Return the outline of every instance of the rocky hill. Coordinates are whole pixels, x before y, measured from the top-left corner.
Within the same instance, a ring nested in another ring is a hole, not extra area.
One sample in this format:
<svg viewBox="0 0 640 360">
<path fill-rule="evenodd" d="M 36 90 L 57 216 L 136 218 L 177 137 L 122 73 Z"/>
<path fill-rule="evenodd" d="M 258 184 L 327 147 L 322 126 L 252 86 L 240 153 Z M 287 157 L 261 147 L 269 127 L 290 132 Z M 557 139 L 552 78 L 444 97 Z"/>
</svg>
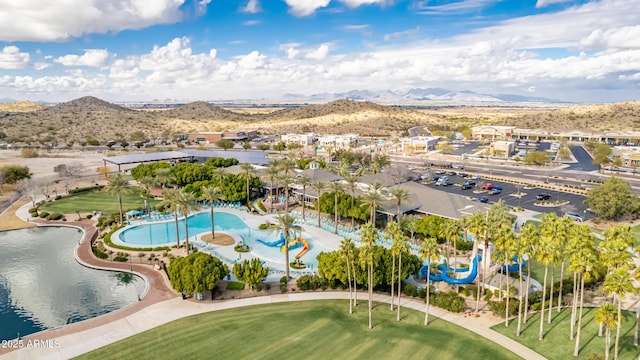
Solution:
<svg viewBox="0 0 640 360">
<path fill-rule="evenodd" d="M 36 102 L 28 101 L 17 101 L 19 102 L 4 103 L 0 103 L 0 113 L 20 113 L 37 111 L 46 108 L 47 106 Z"/>
</svg>

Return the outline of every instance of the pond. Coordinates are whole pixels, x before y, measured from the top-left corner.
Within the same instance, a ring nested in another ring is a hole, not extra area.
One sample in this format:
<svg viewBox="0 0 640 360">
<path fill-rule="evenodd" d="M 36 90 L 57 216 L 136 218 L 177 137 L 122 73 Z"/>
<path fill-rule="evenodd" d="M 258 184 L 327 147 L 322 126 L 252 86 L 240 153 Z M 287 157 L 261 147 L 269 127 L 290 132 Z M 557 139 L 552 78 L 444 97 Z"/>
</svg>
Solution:
<svg viewBox="0 0 640 360">
<path fill-rule="evenodd" d="M 0 232 L 0 322 L 0 340 L 14 338 L 76 322 L 95 317 L 121 308 L 138 301 L 138 296 L 143 294 L 145 286 L 144 279 L 130 273 L 105 271 L 87 268 L 79 264 L 74 258 L 74 250 L 83 235 L 79 229 L 68 227 L 37 227 L 25 229 Z"/>
</svg>

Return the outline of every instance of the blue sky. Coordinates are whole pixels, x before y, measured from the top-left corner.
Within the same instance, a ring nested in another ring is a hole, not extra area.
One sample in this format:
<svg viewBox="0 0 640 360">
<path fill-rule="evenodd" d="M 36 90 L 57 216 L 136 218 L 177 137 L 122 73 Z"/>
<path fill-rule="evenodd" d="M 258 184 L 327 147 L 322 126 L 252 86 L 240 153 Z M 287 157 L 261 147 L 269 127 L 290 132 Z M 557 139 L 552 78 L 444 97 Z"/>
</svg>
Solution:
<svg viewBox="0 0 640 360">
<path fill-rule="evenodd" d="M 343 92 L 351 90 L 397 90 L 435 87 L 492 94 L 516 94 L 579 102 L 631 101 L 640 97 L 640 8 L 635 0 L 361 0 L 116 0 L 0 0 L 0 98 L 23 100 L 66 101 L 90 94 L 109 101 L 150 101 L 156 99 L 174 99 L 178 101 L 277 98 L 287 93 L 305 94 Z"/>
</svg>

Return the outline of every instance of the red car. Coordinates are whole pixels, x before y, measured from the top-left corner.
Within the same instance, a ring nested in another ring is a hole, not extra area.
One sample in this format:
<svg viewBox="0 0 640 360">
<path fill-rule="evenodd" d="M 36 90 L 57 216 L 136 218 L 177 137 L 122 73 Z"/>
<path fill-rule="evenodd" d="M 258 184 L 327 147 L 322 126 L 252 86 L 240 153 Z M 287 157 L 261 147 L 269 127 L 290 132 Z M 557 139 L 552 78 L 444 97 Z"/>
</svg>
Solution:
<svg viewBox="0 0 640 360">
<path fill-rule="evenodd" d="M 486 190 L 490 190 L 493 189 L 494 185 L 492 183 L 488 183 L 484 185 L 483 184 L 482 189 Z"/>
</svg>

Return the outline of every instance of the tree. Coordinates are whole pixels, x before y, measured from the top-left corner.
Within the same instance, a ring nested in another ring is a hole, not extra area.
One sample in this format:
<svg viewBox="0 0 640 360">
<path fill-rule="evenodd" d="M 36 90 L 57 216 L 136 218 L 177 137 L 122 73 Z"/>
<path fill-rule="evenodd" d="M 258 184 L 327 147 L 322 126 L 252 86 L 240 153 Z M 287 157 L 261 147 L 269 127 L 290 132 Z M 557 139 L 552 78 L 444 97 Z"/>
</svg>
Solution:
<svg viewBox="0 0 640 360">
<path fill-rule="evenodd" d="M 625 266 L 617 268 L 607 274 L 603 283 L 603 290 L 614 297 L 617 301 L 617 318 L 618 320 L 616 330 L 616 335 L 614 347 L 614 359 L 618 360 L 618 354 L 621 325 L 622 315 L 621 311 L 622 307 L 622 300 L 625 296 L 626 293 L 633 293 L 637 292 L 633 285 L 633 279 L 629 271 L 629 267 Z"/>
<path fill-rule="evenodd" d="M 428 326 L 429 318 L 430 296 L 430 274 L 431 270 L 437 261 L 440 257 L 437 239 L 433 237 L 430 237 L 425 239 L 419 251 L 422 261 L 426 260 L 428 262 L 429 270 L 427 273 L 427 279 L 426 306 L 424 326 Z"/>
<path fill-rule="evenodd" d="M 287 146 L 286 142 L 280 141 L 278 143 L 274 144 L 272 148 L 277 151 L 281 153 L 282 151 L 286 150 Z"/>
<path fill-rule="evenodd" d="M 294 179 L 288 174 L 285 172 L 284 174 L 279 176 L 278 178 L 278 182 L 283 185 L 284 190 L 285 194 L 285 209 L 284 207 L 285 212 L 288 212 L 289 196 L 289 188 L 292 183 L 294 183 Z"/>
<path fill-rule="evenodd" d="M 338 234 L 338 198 L 341 192 L 344 190 L 342 184 L 339 182 L 332 182 L 330 183 L 329 184 L 329 189 L 334 195 L 334 234 Z"/>
<path fill-rule="evenodd" d="M 375 259 L 375 255 L 374 248 L 379 235 L 375 226 L 372 222 L 367 222 L 361 229 L 361 241 L 363 245 L 362 250 L 362 259 L 366 264 L 367 268 L 368 290 L 368 307 L 369 329 L 373 329 L 372 320 L 373 285 L 373 266 Z"/>
<path fill-rule="evenodd" d="M 528 311 L 529 295 L 531 272 L 531 260 L 533 257 L 534 245 L 537 243 L 540 236 L 538 227 L 533 225 L 532 222 L 521 227 L 518 239 L 519 243 L 522 248 L 522 252 L 527 255 L 529 261 L 527 261 L 527 281 L 525 287 L 526 290 L 524 304 L 527 304 L 524 308 L 524 312 L 522 315 L 523 320 L 522 322 L 526 324 Z M 521 327 L 519 325 L 518 328 L 517 335 L 519 336 Z M 520 302 L 522 306 L 522 300 Z"/>
<path fill-rule="evenodd" d="M 401 205 L 403 201 L 407 201 L 410 199 L 408 190 L 405 189 L 401 187 L 395 187 L 390 190 L 391 197 L 396 201 L 397 213 L 397 221 L 400 221 L 401 213 Z"/>
<path fill-rule="evenodd" d="M 279 176 L 280 170 L 278 165 L 276 161 L 271 161 L 268 166 L 264 171 L 265 177 L 270 180 L 269 197 L 272 205 L 269 210 L 272 211 L 273 209 L 273 192 L 274 184 Z"/>
<path fill-rule="evenodd" d="M 229 270 L 226 264 L 222 263 L 219 259 L 203 252 L 196 252 L 184 257 L 179 257 L 175 258 L 171 261 L 167 270 L 172 287 L 177 291 L 191 293 L 199 293 L 205 290 L 214 288 L 217 282 L 229 274 Z"/>
<path fill-rule="evenodd" d="M 291 230 L 301 230 L 300 226 L 296 225 L 296 218 L 292 215 L 285 212 L 275 218 L 276 222 L 271 229 L 281 231 L 285 240 L 284 246 L 285 248 L 285 261 L 286 277 L 288 281 L 290 279 L 289 262 L 289 243 L 290 239 L 289 232 Z"/>
<path fill-rule="evenodd" d="M 618 321 L 618 316 L 616 312 L 616 308 L 613 304 L 609 303 L 605 303 L 599 307 L 595 314 L 595 319 L 597 323 L 602 325 L 606 328 L 605 343 L 605 360 L 608 360 L 610 356 L 611 330 L 617 327 Z"/>
<path fill-rule="evenodd" d="M 540 232 L 541 234 L 541 242 L 543 242 L 547 251 L 542 252 L 547 255 L 548 264 L 550 265 L 551 272 L 551 276 L 549 296 L 549 305 L 548 318 L 547 322 L 551 324 L 551 318 L 553 303 L 554 273 L 555 264 L 561 259 L 562 254 L 560 253 L 561 247 L 561 242 L 564 237 L 562 222 L 555 213 L 548 213 L 543 216 Z M 543 303 L 547 300 L 544 298 Z M 542 312 L 544 314 L 544 308 Z"/>
<path fill-rule="evenodd" d="M 252 145 L 251 144 L 248 140 L 244 141 L 243 140 L 242 145 L 243 149 L 246 150 L 251 149 Z"/>
<path fill-rule="evenodd" d="M 488 232 L 488 226 L 485 214 L 480 212 L 476 212 L 468 218 L 467 225 L 468 228 L 471 233 L 474 234 L 474 240 L 479 247 L 479 242 L 482 237 L 486 237 L 486 233 Z M 480 276 L 478 276 L 478 286 L 475 312 L 478 313 L 479 309 L 479 301 L 481 293 L 482 287 L 484 287 L 484 284 L 481 285 Z M 485 270 L 483 267 L 483 273 Z"/>
<path fill-rule="evenodd" d="M 625 215 L 634 211 L 638 208 L 639 201 L 637 196 L 631 193 L 631 185 L 626 181 L 616 177 L 610 177 L 599 186 L 587 191 L 585 203 L 591 210 L 606 219 L 617 219 Z"/>
<path fill-rule="evenodd" d="M 26 179 L 30 179 L 32 175 L 28 167 L 24 166 L 14 165 L 5 165 L 0 168 L 0 173 L 3 173 L 4 183 L 12 185 L 17 183 L 21 180 Z M 0 182 L 0 187 L 2 184 Z"/>
<path fill-rule="evenodd" d="M 185 222 L 185 241 L 188 255 L 190 252 L 189 240 L 188 223 L 188 218 L 191 212 L 192 207 L 194 207 L 196 198 L 193 193 L 182 190 L 179 190 L 175 199 L 177 206 L 178 210 L 183 214 Z"/>
<path fill-rule="evenodd" d="M 550 162 L 549 156 L 546 152 L 538 151 L 533 151 L 527 153 L 524 158 L 524 163 L 528 165 L 535 165 L 540 166 L 545 165 Z"/>
<path fill-rule="evenodd" d="M 239 165 L 241 171 L 239 175 L 242 178 L 246 180 L 246 203 L 248 207 L 250 203 L 250 182 L 252 177 L 255 176 L 255 170 L 253 166 L 251 164 L 247 163 L 243 163 Z"/>
<path fill-rule="evenodd" d="M 311 187 L 316 191 L 318 196 L 316 204 L 318 213 L 318 228 L 321 228 L 321 220 L 320 205 L 320 201 L 322 194 L 323 190 L 324 190 L 326 185 L 324 182 L 320 181 L 316 181 L 312 183 L 311 182 Z"/>
<path fill-rule="evenodd" d="M 251 289 L 251 291 L 266 279 L 268 275 L 269 271 L 269 267 L 263 267 L 262 261 L 258 258 L 254 258 L 250 260 L 245 260 L 241 263 L 236 263 L 233 268 L 233 274 L 241 281 L 249 285 Z"/>
<path fill-rule="evenodd" d="M 546 291 L 547 279 L 549 270 L 549 266 L 552 262 L 553 256 L 553 247 L 551 243 L 549 237 L 540 237 L 539 241 L 538 241 L 534 247 L 535 251 L 534 255 L 536 260 L 540 263 L 545 266 L 544 278 L 543 285 L 543 295 L 542 297 L 543 305 L 546 299 Z M 541 342 L 544 338 L 544 306 L 542 305 L 540 313 L 540 320 L 539 339 Z M 551 214 L 547 214 L 546 217 Z M 543 222 L 544 224 L 544 217 Z"/>
<path fill-rule="evenodd" d="M 108 178 L 106 186 L 104 187 L 104 191 L 108 193 L 117 195 L 119 204 L 119 219 L 118 223 L 122 225 L 123 216 L 122 197 L 122 193 L 127 190 L 128 184 L 128 180 L 120 173 L 116 173 L 118 174 L 113 175 Z"/>
<path fill-rule="evenodd" d="M 379 172 L 385 167 L 389 165 L 390 163 L 388 156 L 384 154 L 383 154 L 378 153 L 373 156 L 371 164 L 371 169 L 374 173 L 378 173 Z"/>
<path fill-rule="evenodd" d="M 394 269 L 396 255 L 398 259 L 398 304 L 397 321 L 400 321 L 400 310 L 401 284 L 403 279 L 402 274 L 402 255 L 409 253 L 410 249 L 405 236 L 398 222 L 392 222 L 387 225 L 387 235 L 392 244 L 391 248 L 392 258 L 392 267 L 391 286 L 392 290 L 391 309 L 393 311 L 393 288 L 395 272 Z"/>
<path fill-rule="evenodd" d="M 161 168 L 157 168 L 154 173 L 156 183 L 162 184 L 161 185 L 164 189 L 166 185 L 169 184 L 173 183 L 175 181 L 175 177 L 172 175 L 171 168 L 167 167 L 163 167 Z"/>
<path fill-rule="evenodd" d="M 211 232 L 212 240 L 215 239 L 215 235 L 214 226 L 215 225 L 214 218 L 214 203 L 219 201 L 223 199 L 219 187 L 210 186 L 202 190 L 201 199 L 209 202 L 210 207 L 211 225 Z"/>
<path fill-rule="evenodd" d="M 149 195 L 151 191 L 155 184 L 155 180 L 152 177 L 148 176 L 144 176 L 137 181 L 140 186 L 144 189 L 145 193 L 145 207 L 146 205 L 145 211 L 148 213 L 146 214 L 150 213 L 149 208 Z"/>
<path fill-rule="evenodd" d="M 161 205 L 167 208 L 174 213 L 175 228 L 176 234 L 177 247 L 180 248 L 179 226 L 178 215 L 179 207 L 178 203 L 179 191 L 177 188 L 165 188 L 163 192 L 163 199 Z"/>
<path fill-rule="evenodd" d="M 223 180 L 228 172 L 222 167 L 214 167 L 213 169 L 212 167 L 210 171 L 211 175 L 211 179 L 216 180 L 217 180 L 219 184 L 218 185 L 221 190 L 223 185 Z"/>
<path fill-rule="evenodd" d="M 442 153 L 451 153 L 455 150 L 453 146 L 449 143 L 447 142 L 444 142 L 436 144 L 435 149 L 436 150 L 441 152 Z"/>
<path fill-rule="evenodd" d="M 606 144 L 598 143 L 593 147 L 593 164 L 599 165 L 601 167 L 606 165 L 610 163 L 610 156 L 612 153 L 612 147 Z"/>
<path fill-rule="evenodd" d="M 305 205 L 306 194 L 306 190 L 309 185 L 310 187 L 311 181 L 309 177 L 305 175 L 297 176 L 295 181 L 300 187 L 301 185 L 303 190 L 302 203 L 302 217 L 303 221 L 306 221 L 305 213 L 306 203 Z"/>
<path fill-rule="evenodd" d="M 364 194 L 360 197 L 364 205 L 368 206 L 370 210 L 370 222 L 375 224 L 377 206 L 383 199 L 381 192 L 383 188 L 382 183 L 376 181 L 370 185 L 370 190 Z"/>
<path fill-rule="evenodd" d="M 358 176 L 354 175 L 348 175 L 343 178 L 346 183 L 351 193 L 351 208 L 353 208 L 354 207 L 355 195 L 356 186 L 358 182 L 359 178 Z M 352 228 L 355 224 L 355 217 L 351 215 L 352 221 L 351 227 L 352 225 Z"/>
<path fill-rule="evenodd" d="M 352 292 L 355 288 L 355 283 L 352 291 L 352 286 L 351 279 L 352 279 L 351 272 L 350 264 L 352 260 L 355 249 L 355 245 L 350 238 L 343 238 L 340 245 L 340 252 L 345 258 L 347 270 L 347 277 L 349 292 L 349 313 L 352 314 L 353 310 Z M 355 279 L 355 275 L 353 278 Z"/>
<path fill-rule="evenodd" d="M 219 139 L 214 142 L 214 145 L 220 148 L 224 149 L 224 151 L 228 151 L 226 150 L 231 149 L 235 146 L 235 144 L 232 140 L 226 139 Z"/>
<path fill-rule="evenodd" d="M 453 240 L 453 250 L 455 255 L 453 263 L 454 273 L 457 268 L 457 241 L 462 235 L 462 229 L 458 220 L 452 219 L 446 219 L 440 227 L 439 234 L 440 237 L 445 239 L 450 245 Z M 447 266 L 450 266 L 451 262 L 449 251 L 447 249 Z"/>
</svg>

